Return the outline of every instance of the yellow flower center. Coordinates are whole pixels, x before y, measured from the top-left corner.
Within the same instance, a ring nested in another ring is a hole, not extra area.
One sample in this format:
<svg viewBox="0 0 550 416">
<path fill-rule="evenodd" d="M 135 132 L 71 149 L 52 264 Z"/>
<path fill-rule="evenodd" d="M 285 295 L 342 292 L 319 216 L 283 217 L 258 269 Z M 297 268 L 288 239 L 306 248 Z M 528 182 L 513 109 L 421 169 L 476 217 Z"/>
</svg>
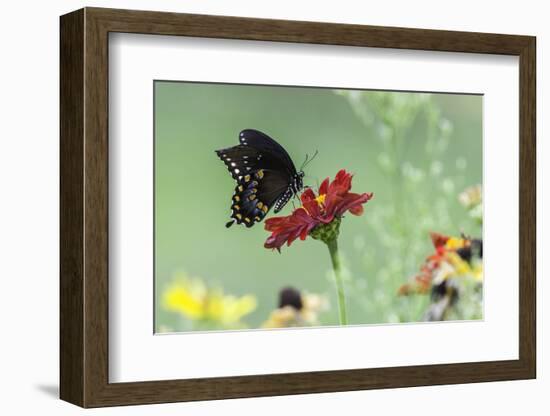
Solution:
<svg viewBox="0 0 550 416">
<path fill-rule="evenodd" d="M 325 202 L 326 194 L 322 194 L 318 196 L 315 200 L 317 201 L 318 205 L 323 205 Z"/>
<path fill-rule="evenodd" d="M 326 198 L 326 194 L 321 194 L 315 198 L 315 200 L 322 210 L 324 208 L 325 198 Z M 310 215 L 311 215 L 307 209 L 302 205 L 300 208 L 304 210 Z"/>
<path fill-rule="evenodd" d="M 324 208 L 324 204 L 326 196 L 326 194 L 322 194 L 315 198 L 315 200 L 317 203 L 321 208 L 322 209 Z M 305 210 L 308 215 L 311 215 L 307 209 L 302 205 L 300 208 Z"/>
</svg>

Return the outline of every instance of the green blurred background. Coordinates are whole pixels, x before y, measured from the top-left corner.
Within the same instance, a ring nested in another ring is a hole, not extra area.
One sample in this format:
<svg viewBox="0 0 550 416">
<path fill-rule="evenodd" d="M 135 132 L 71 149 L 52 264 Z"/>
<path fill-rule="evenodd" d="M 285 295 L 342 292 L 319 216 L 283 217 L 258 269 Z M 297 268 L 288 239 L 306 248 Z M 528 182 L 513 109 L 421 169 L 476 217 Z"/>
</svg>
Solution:
<svg viewBox="0 0 550 416">
<path fill-rule="evenodd" d="M 163 308 L 162 295 L 178 271 L 199 277 L 233 295 L 253 294 L 257 299 L 257 309 L 243 319 L 249 328 L 257 328 L 277 305 L 278 291 L 285 286 L 292 286 L 302 291 L 325 295 L 332 306 L 319 317 L 323 325 L 338 324 L 330 260 L 326 246 L 315 240 L 297 241 L 290 248 L 284 247 L 281 254 L 262 247 L 268 235 L 261 223 L 250 229 L 237 226 L 226 229 L 234 183 L 223 163 L 216 156 L 213 150 L 236 145 L 241 129 L 252 128 L 266 132 L 285 147 L 299 168 L 306 155 L 318 150 L 318 156 L 306 169 L 305 183 L 315 188 L 326 177 L 333 177 L 340 168 L 354 173 L 352 192 L 374 192 L 374 198 L 366 205 L 363 217 L 348 215 L 342 222 L 339 243 L 344 262 L 350 324 L 418 321 L 429 302 L 428 297 L 397 297 L 396 290 L 415 272 L 432 249 L 428 231 L 458 235 L 462 232 L 481 237 L 481 226 L 471 219 L 456 197 L 467 186 L 482 183 L 482 97 L 478 95 L 438 94 L 341 90 L 314 88 L 193 83 L 155 81 L 155 319 L 157 331 L 180 331 L 192 328 L 181 315 Z M 293 210 L 290 202 L 280 215 L 287 215 Z"/>
</svg>

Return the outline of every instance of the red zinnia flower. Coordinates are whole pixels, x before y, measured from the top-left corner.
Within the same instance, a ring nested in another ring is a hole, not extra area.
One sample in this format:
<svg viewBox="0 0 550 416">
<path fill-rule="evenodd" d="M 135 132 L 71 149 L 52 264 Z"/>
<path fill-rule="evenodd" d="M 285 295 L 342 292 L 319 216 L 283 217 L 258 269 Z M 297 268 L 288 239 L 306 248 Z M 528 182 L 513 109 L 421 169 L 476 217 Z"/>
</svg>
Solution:
<svg viewBox="0 0 550 416">
<path fill-rule="evenodd" d="M 372 193 L 357 194 L 349 192 L 351 188 L 352 175 L 341 169 L 331 183 L 327 177 L 322 183 L 317 197 L 311 188 L 306 189 L 301 196 L 302 207 L 295 209 L 291 215 L 283 217 L 273 217 L 266 220 L 265 229 L 273 234 L 265 241 L 264 247 L 280 250 L 286 241 L 288 246 L 299 237 L 303 241 L 310 232 L 320 225 L 329 224 L 334 221 L 339 222 L 344 213 L 348 211 L 355 215 L 361 215 L 363 211 L 363 205 L 373 197 Z"/>
</svg>

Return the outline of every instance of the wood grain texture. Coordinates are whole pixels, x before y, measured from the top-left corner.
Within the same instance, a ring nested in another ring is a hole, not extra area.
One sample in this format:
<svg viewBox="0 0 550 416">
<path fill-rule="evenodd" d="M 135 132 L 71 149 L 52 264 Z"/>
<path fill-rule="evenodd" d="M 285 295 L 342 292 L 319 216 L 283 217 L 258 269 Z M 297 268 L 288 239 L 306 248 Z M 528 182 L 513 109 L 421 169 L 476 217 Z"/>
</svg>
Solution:
<svg viewBox="0 0 550 416">
<path fill-rule="evenodd" d="M 108 224 L 109 217 L 108 212 L 108 32 L 101 28 L 101 22 L 85 10 L 85 48 L 84 55 L 86 64 L 84 69 L 85 89 L 84 98 L 85 102 L 84 155 L 85 162 L 84 181 L 85 188 L 84 203 L 85 218 L 84 225 L 85 230 L 84 285 L 86 297 L 84 306 L 85 316 L 84 328 L 86 336 L 84 355 L 86 367 L 84 382 L 85 407 L 97 401 L 106 385 L 108 378 Z"/>
<path fill-rule="evenodd" d="M 519 225 L 520 241 L 519 272 L 519 295 L 520 315 L 519 320 L 520 358 L 532 378 L 536 378 L 536 41 L 534 37 L 523 50 L 520 55 L 520 102 L 519 106 L 520 122 L 520 141 L 519 145 L 520 163 L 520 179 L 519 184 L 520 204 L 519 209 L 520 221 Z"/>
<path fill-rule="evenodd" d="M 90 407 L 312 393 L 533 378 L 536 374 L 535 295 L 536 202 L 535 187 L 535 37 L 304 22 L 122 10 L 87 8 L 61 17 L 61 350 L 61 398 L 84 407 Z M 115 32 L 305 43 L 513 55 L 520 57 L 520 268 L 519 272 L 520 298 L 520 339 L 518 360 L 351 370 L 127 383 L 108 383 L 108 32 Z"/>
<path fill-rule="evenodd" d="M 138 33 L 164 35 L 253 40 L 373 47 L 496 54 L 506 54 L 518 55 L 529 42 L 530 37 L 525 36 L 434 30 L 326 23 L 203 15 L 142 11 L 129 11 L 112 9 L 86 8 L 87 13 L 93 14 L 94 19 L 100 21 L 104 29 L 113 32 Z"/>
<path fill-rule="evenodd" d="M 82 406 L 84 403 L 83 378 L 86 371 L 82 354 L 84 343 L 84 316 L 83 312 L 84 298 L 83 278 L 84 234 L 83 221 L 84 213 L 83 208 L 84 186 L 83 182 L 84 160 L 83 155 L 84 121 L 84 80 L 83 76 L 84 60 L 84 12 L 80 10 L 61 19 L 60 26 L 60 196 L 60 398 Z"/>
</svg>

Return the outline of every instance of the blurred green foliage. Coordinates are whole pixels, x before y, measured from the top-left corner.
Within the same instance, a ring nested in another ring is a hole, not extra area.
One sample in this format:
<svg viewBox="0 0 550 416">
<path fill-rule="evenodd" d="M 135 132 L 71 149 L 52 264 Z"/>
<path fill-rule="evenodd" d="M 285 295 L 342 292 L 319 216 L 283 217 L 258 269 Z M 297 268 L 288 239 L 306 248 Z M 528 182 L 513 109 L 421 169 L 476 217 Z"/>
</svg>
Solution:
<svg viewBox="0 0 550 416">
<path fill-rule="evenodd" d="M 306 184 L 315 187 L 325 178 L 343 168 L 355 174 L 352 192 L 375 192 L 362 217 L 349 216 L 343 219 L 339 242 L 344 261 L 350 324 L 421 321 L 429 301 L 429 296 L 397 297 L 397 290 L 419 267 L 432 248 L 428 233 L 432 230 L 455 236 L 461 232 L 480 238 L 482 226 L 470 216 L 458 201 L 458 195 L 465 187 L 482 182 L 482 96 L 469 95 L 410 93 L 172 82 L 155 82 L 155 254 L 156 330 L 180 331 L 190 327 L 183 317 L 162 307 L 161 297 L 176 273 L 185 272 L 194 275 L 234 296 L 255 295 L 257 308 L 244 319 L 249 327 L 257 329 L 277 306 L 277 291 L 286 286 L 326 296 L 331 306 L 318 317 L 322 325 L 337 324 L 336 304 L 329 256 L 325 245 L 311 239 L 283 248 L 282 254 L 264 249 L 263 244 L 268 235 L 261 224 L 249 229 L 242 227 L 225 228 L 234 184 L 222 162 L 217 159 L 213 150 L 237 144 L 239 131 L 248 127 L 262 130 L 273 137 L 286 148 L 297 166 L 317 149 L 320 155 L 306 169 Z M 293 209 L 290 202 L 281 214 L 286 215 Z"/>
</svg>

